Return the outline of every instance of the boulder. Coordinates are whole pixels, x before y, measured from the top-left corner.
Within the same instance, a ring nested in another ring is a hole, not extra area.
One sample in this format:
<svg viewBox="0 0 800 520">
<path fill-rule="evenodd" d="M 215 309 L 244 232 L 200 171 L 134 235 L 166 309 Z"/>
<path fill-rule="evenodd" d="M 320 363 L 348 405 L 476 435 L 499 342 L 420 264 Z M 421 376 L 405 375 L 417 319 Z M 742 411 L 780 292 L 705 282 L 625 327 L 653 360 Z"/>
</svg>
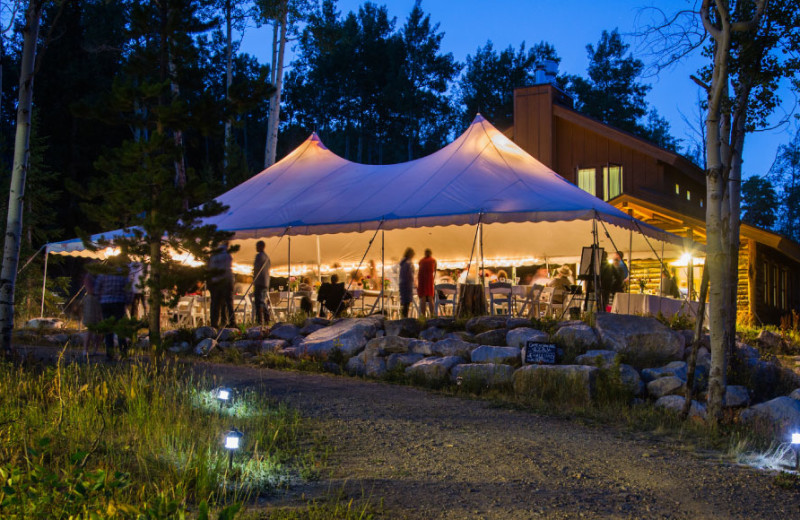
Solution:
<svg viewBox="0 0 800 520">
<path fill-rule="evenodd" d="M 656 368 L 649 368 L 643 369 L 641 374 L 642 378 L 646 383 L 664 377 L 674 376 L 686 381 L 687 377 L 687 364 L 683 361 L 673 361 L 664 366 Z"/>
<path fill-rule="evenodd" d="M 411 338 L 415 338 L 419 335 L 421 328 L 420 322 L 414 318 L 403 318 L 405 319 L 393 320 L 386 320 L 384 324 L 386 336 L 399 336 Z"/>
<path fill-rule="evenodd" d="M 258 326 L 254 327 L 248 328 L 245 334 L 245 339 L 252 340 L 259 340 L 264 339 L 264 337 L 269 335 L 269 330 L 267 327 Z"/>
<path fill-rule="evenodd" d="M 800 401 L 800 388 L 793 390 L 789 395 L 790 398 Z"/>
<path fill-rule="evenodd" d="M 202 340 L 195 346 L 194 350 L 194 354 L 196 355 L 205 357 L 215 348 L 218 346 L 217 341 L 212 338 L 207 338 Z"/>
<path fill-rule="evenodd" d="M 409 342 L 408 351 L 410 353 L 421 354 L 424 356 L 428 356 L 433 355 L 432 349 L 433 343 L 425 340 L 412 340 Z"/>
<path fill-rule="evenodd" d="M 192 350 L 191 344 L 186 341 L 174 344 L 166 349 L 170 352 L 174 354 L 181 354 L 186 353 Z"/>
<path fill-rule="evenodd" d="M 619 364 L 620 380 L 624 388 L 630 392 L 635 396 L 640 396 L 644 391 L 644 384 L 641 379 L 638 371 L 632 366 L 624 364 Z"/>
<path fill-rule="evenodd" d="M 514 370 L 511 365 L 499 364 L 474 363 L 472 364 L 461 364 L 456 366 L 451 369 L 451 380 L 459 384 L 468 386 L 474 384 L 484 387 L 511 384 Z"/>
<path fill-rule="evenodd" d="M 69 343 L 74 346 L 83 346 L 89 333 L 88 331 L 82 331 L 84 332 L 74 333 L 69 336 Z"/>
<path fill-rule="evenodd" d="M 367 361 L 365 365 L 365 376 L 373 378 L 381 378 L 386 374 L 387 370 L 387 366 L 385 360 L 382 358 L 374 358 Z"/>
<path fill-rule="evenodd" d="M 621 354 L 632 365 L 641 367 L 664 363 L 682 358 L 685 344 L 683 336 L 679 333 L 670 329 L 654 318 L 607 313 L 599 313 L 596 317 L 596 329 L 600 339 L 607 347 Z"/>
<path fill-rule="evenodd" d="M 410 376 L 423 378 L 429 381 L 439 381 L 447 378 L 450 370 L 455 366 L 465 362 L 464 358 L 457 356 L 446 356 L 442 357 L 430 357 L 424 358 L 410 366 L 406 368 L 405 373 Z"/>
<path fill-rule="evenodd" d="M 594 330 L 590 326 L 583 322 L 578 321 L 567 324 L 559 328 L 553 337 L 554 341 L 562 345 L 572 345 L 581 348 L 590 348 L 596 346 L 598 342 L 598 337 Z"/>
<path fill-rule="evenodd" d="M 505 329 L 508 316 L 477 316 L 468 320 L 466 324 L 466 330 L 474 334 L 496 329 Z"/>
<path fill-rule="evenodd" d="M 745 363 L 749 360 L 757 360 L 761 357 L 759 351 L 755 348 L 746 344 L 737 341 L 736 348 L 734 351 L 734 355 L 738 358 L 740 362 Z"/>
<path fill-rule="evenodd" d="M 425 357 L 421 354 L 409 353 L 403 354 L 398 353 L 389 355 L 386 359 L 386 369 L 389 371 L 395 370 L 398 366 L 404 368 L 413 365 Z"/>
<path fill-rule="evenodd" d="M 252 340 L 244 339 L 242 340 L 238 340 L 233 342 L 233 347 L 243 351 L 255 351 L 260 349 L 260 344 L 261 342 L 257 340 Z"/>
<path fill-rule="evenodd" d="M 232 347 L 233 343 L 232 341 L 219 341 L 217 345 L 219 349 L 224 350 L 229 348 Z"/>
<path fill-rule="evenodd" d="M 455 339 L 468 342 L 474 342 L 474 336 L 466 331 L 454 331 L 446 334 L 442 339 Z"/>
<path fill-rule="evenodd" d="M 287 347 L 288 343 L 284 340 L 278 339 L 267 339 L 260 342 L 259 348 L 261 352 L 272 352 L 281 350 Z"/>
<path fill-rule="evenodd" d="M 431 327 L 424 330 L 419 334 L 419 338 L 423 340 L 430 341 L 437 341 L 445 337 L 446 332 L 445 330 L 437 327 Z"/>
<path fill-rule="evenodd" d="M 458 356 L 466 359 L 470 359 L 470 353 L 477 345 L 454 339 L 444 339 L 435 343 L 431 344 L 430 350 L 432 355 L 442 357 L 451 357 Z"/>
<path fill-rule="evenodd" d="M 749 393 L 746 387 L 737 385 L 727 385 L 723 402 L 723 406 L 730 408 L 748 407 L 750 400 Z"/>
<path fill-rule="evenodd" d="M 522 327 L 531 327 L 531 320 L 527 318 L 509 317 L 506 322 L 506 329 L 511 330 L 516 329 Z"/>
<path fill-rule="evenodd" d="M 800 430 L 800 401 L 787 396 L 781 396 L 766 402 L 761 403 L 750 407 L 742 411 L 739 416 L 741 422 L 745 424 L 765 427 L 773 431 L 782 433 Z"/>
<path fill-rule="evenodd" d="M 667 395 L 656 400 L 655 407 L 660 408 L 664 408 L 679 413 L 682 411 L 685 401 L 685 397 L 677 395 Z M 689 416 L 694 419 L 705 420 L 706 418 L 706 406 L 703 404 L 693 400 L 690 407 Z"/>
<path fill-rule="evenodd" d="M 312 324 L 327 326 L 330 324 L 330 320 L 326 318 L 313 316 L 307 318 L 304 322 L 304 327 Z"/>
<path fill-rule="evenodd" d="M 162 332 L 162 340 L 165 342 L 170 341 L 174 342 L 178 340 L 178 338 L 181 334 L 181 331 L 178 329 L 167 330 Z"/>
<path fill-rule="evenodd" d="M 354 356 L 349 359 L 345 365 L 345 369 L 348 374 L 355 376 L 364 376 L 366 373 L 366 365 L 364 361 L 357 356 Z"/>
<path fill-rule="evenodd" d="M 295 338 L 291 340 L 290 344 L 294 346 L 298 346 L 299 344 L 303 342 L 304 338 L 302 335 L 299 335 L 295 337 Z"/>
<path fill-rule="evenodd" d="M 217 330 L 215 328 L 208 326 L 202 326 L 194 330 L 193 337 L 194 341 L 197 342 L 207 338 L 215 338 L 217 334 Z"/>
<path fill-rule="evenodd" d="M 447 329 L 453 326 L 456 320 L 452 317 L 437 317 L 426 320 L 426 326 L 429 328 L 438 328 Z"/>
<path fill-rule="evenodd" d="M 317 323 L 306 323 L 299 331 L 299 333 L 304 336 L 306 336 L 310 334 L 326 327 L 328 325 Z"/>
<path fill-rule="evenodd" d="M 414 340 L 399 336 L 385 336 L 372 339 L 367 342 L 364 352 L 365 354 L 365 361 L 391 354 L 398 353 L 407 353 L 409 350 L 409 344 Z"/>
<path fill-rule="evenodd" d="M 349 318 L 336 321 L 331 325 L 310 334 L 298 345 L 305 353 L 313 357 L 326 358 L 333 350 L 338 348 L 346 357 L 351 357 L 364 349 L 368 340 L 374 337 L 382 322 L 374 317 L 368 318 Z"/>
<path fill-rule="evenodd" d="M 703 367 L 706 371 L 710 371 L 711 363 L 711 357 L 710 352 L 706 347 L 702 347 L 698 349 L 696 361 L 696 367 Z"/>
<path fill-rule="evenodd" d="M 647 390 L 649 395 L 657 399 L 661 397 L 685 392 L 685 381 L 675 376 L 666 376 L 650 381 L 647 385 Z"/>
<path fill-rule="evenodd" d="M 615 351 L 607 350 L 589 350 L 584 354 L 580 355 L 575 358 L 575 363 L 583 365 L 592 365 L 600 367 L 613 364 L 619 355 Z"/>
<path fill-rule="evenodd" d="M 521 327 L 510 330 L 506 333 L 505 341 L 508 346 L 522 348 L 526 345 L 528 341 L 541 342 L 549 342 L 549 335 L 542 331 L 528 327 Z"/>
<path fill-rule="evenodd" d="M 513 375 L 513 384 L 515 393 L 519 395 L 536 397 L 547 400 L 562 399 L 566 397 L 588 403 L 594 398 L 596 380 L 599 369 L 595 367 L 580 365 L 527 365 L 516 370 Z"/>
<path fill-rule="evenodd" d="M 784 346 L 784 341 L 781 335 L 765 329 L 762 329 L 757 337 L 758 344 L 763 348 L 775 352 L 781 352 Z"/>
<path fill-rule="evenodd" d="M 270 331 L 270 338 L 275 339 L 282 339 L 287 341 L 291 341 L 300 334 L 300 329 L 296 325 L 289 323 L 280 323 L 272 327 Z"/>
<path fill-rule="evenodd" d="M 61 319 L 55 318 L 35 318 L 30 320 L 25 323 L 24 328 L 36 329 L 45 330 L 60 329 L 64 327 L 64 323 Z"/>
<path fill-rule="evenodd" d="M 43 339 L 47 342 L 53 344 L 61 346 L 65 345 L 69 342 L 70 338 L 69 334 L 63 333 L 59 333 L 57 334 L 53 334 L 45 335 Z"/>
<path fill-rule="evenodd" d="M 472 350 L 470 359 L 473 364 L 480 363 L 504 364 L 517 366 L 521 365 L 521 350 L 516 347 L 503 347 L 483 345 Z"/>
<path fill-rule="evenodd" d="M 284 348 L 277 350 L 276 353 L 283 355 L 290 358 L 296 359 L 300 359 L 304 354 L 302 347 L 296 346 L 288 346 Z"/>
<path fill-rule="evenodd" d="M 475 335 L 474 340 L 477 344 L 495 346 L 506 346 L 506 336 L 507 332 L 506 329 L 495 329 Z"/>
<path fill-rule="evenodd" d="M 234 328 L 223 328 L 218 334 L 217 340 L 221 342 L 225 342 L 232 341 L 238 338 L 240 334 L 239 330 Z"/>
</svg>

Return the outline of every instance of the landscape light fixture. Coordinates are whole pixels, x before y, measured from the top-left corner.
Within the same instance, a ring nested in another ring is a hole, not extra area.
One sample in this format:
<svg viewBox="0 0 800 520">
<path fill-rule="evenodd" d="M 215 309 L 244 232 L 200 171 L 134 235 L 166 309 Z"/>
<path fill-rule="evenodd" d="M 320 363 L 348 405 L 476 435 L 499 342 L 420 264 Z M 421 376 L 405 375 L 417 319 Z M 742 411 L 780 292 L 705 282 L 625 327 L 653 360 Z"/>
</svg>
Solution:
<svg viewBox="0 0 800 520">
<path fill-rule="evenodd" d="M 232 469 L 233 457 L 235 451 L 241 448 L 241 440 L 243 437 L 243 433 L 234 427 L 230 431 L 225 434 L 224 447 L 228 450 L 229 454 L 229 470 Z"/>
<path fill-rule="evenodd" d="M 800 473 L 800 433 L 794 432 L 791 436 L 791 442 L 795 455 L 795 466 L 797 472 Z"/>
<path fill-rule="evenodd" d="M 217 390 L 216 398 L 219 400 L 220 409 L 222 409 L 223 404 L 228 403 L 231 398 L 233 393 L 231 389 L 224 387 L 222 387 Z"/>
</svg>

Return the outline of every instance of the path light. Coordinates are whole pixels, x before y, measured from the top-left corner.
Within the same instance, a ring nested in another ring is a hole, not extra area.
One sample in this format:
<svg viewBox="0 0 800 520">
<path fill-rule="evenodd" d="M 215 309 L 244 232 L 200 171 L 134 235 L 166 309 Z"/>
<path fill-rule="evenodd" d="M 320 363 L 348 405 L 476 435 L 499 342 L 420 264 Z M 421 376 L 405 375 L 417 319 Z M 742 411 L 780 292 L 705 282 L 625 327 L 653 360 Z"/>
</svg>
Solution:
<svg viewBox="0 0 800 520">
<path fill-rule="evenodd" d="M 230 431 L 225 434 L 224 446 L 229 452 L 229 469 L 232 469 L 233 457 L 235 451 L 241 448 L 241 440 L 243 437 L 243 433 L 234 427 Z"/>
<path fill-rule="evenodd" d="M 220 408 L 221 410 L 224 404 L 228 403 L 232 396 L 232 390 L 226 387 L 222 387 L 217 390 L 216 397 L 219 402 Z"/>
<path fill-rule="evenodd" d="M 791 443 L 795 454 L 795 467 L 798 472 L 800 472 L 800 433 L 794 432 L 796 433 L 792 433 L 791 439 Z"/>
</svg>

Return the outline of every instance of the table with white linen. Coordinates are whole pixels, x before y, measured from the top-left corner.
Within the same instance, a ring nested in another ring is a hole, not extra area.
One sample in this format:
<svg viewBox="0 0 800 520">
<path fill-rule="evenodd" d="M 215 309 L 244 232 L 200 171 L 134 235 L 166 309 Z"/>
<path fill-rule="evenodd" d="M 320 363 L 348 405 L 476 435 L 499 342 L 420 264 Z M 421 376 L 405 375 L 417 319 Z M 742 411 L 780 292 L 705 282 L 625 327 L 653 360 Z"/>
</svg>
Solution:
<svg viewBox="0 0 800 520">
<path fill-rule="evenodd" d="M 678 314 L 687 316 L 693 318 L 697 316 L 699 303 L 695 301 L 690 301 L 648 294 L 640 294 L 616 293 L 614 298 L 611 310 L 612 313 L 637 315 L 649 315 L 656 316 L 660 312 L 665 318 L 671 318 Z"/>
</svg>

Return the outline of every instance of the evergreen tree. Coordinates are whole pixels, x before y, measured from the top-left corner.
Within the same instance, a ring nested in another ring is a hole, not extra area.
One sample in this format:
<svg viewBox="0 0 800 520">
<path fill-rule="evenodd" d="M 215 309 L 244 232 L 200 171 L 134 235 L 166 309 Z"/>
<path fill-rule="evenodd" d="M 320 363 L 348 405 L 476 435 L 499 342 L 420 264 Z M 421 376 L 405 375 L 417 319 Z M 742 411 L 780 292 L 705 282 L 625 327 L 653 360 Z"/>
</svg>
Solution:
<svg viewBox="0 0 800 520">
<path fill-rule="evenodd" d="M 776 193 L 772 185 L 766 178 L 758 176 L 751 176 L 742 185 L 742 220 L 764 229 L 771 229 L 775 223 L 776 219 L 776 210 L 778 202 Z"/>
<path fill-rule="evenodd" d="M 778 222 L 777 227 L 780 233 L 796 241 L 800 241 L 800 126 L 793 139 L 788 143 L 779 147 L 773 164 L 767 177 L 778 190 Z"/>
</svg>

